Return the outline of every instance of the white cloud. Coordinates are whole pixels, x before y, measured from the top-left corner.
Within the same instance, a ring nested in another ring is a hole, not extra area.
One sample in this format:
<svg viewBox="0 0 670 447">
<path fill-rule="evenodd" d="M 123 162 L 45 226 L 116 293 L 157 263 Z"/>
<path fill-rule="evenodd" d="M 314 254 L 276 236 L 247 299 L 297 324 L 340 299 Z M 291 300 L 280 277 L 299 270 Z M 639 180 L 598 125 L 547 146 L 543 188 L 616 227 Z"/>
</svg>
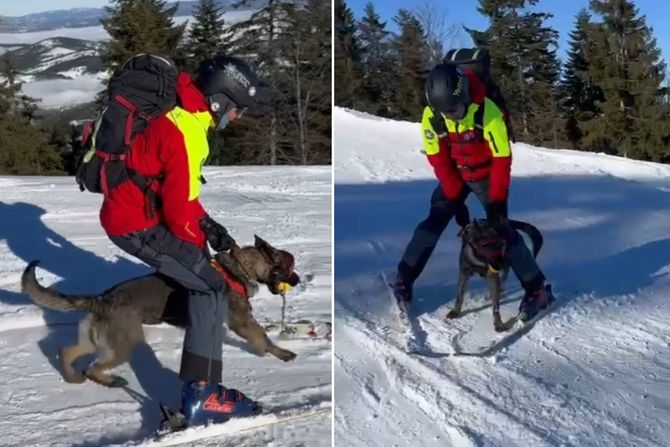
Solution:
<svg viewBox="0 0 670 447">
<path fill-rule="evenodd" d="M 86 74 L 73 79 L 42 80 L 23 84 L 22 91 L 29 96 L 41 99 L 43 100 L 38 104 L 42 108 L 48 108 L 65 107 L 92 101 L 95 99 L 95 95 L 104 88 L 100 75 Z"/>
</svg>

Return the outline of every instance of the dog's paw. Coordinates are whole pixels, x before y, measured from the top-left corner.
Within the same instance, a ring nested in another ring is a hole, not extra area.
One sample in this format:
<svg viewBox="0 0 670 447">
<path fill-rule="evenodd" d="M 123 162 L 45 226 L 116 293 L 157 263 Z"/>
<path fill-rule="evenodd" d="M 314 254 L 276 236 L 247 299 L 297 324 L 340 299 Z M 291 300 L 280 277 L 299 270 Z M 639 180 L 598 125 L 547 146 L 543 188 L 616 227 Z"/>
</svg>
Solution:
<svg viewBox="0 0 670 447">
<path fill-rule="evenodd" d="M 461 312 L 455 309 L 452 309 L 446 316 L 447 319 L 454 319 L 459 317 Z"/>
<path fill-rule="evenodd" d="M 63 374 L 63 378 L 67 383 L 78 384 L 84 383 L 87 379 L 85 375 L 82 373 L 73 370 Z"/>
<path fill-rule="evenodd" d="M 122 387 L 129 385 L 128 384 L 127 380 L 120 376 L 116 375 L 110 375 L 110 379 L 111 379 L 110 383 L 107 385 L 111 388 Z"/>
<path fill-rule="evenodd" d="M 288 362 L 294 360 L 297 356 L 297 354 L 291 351 L 287 350 L 283 350 L 279 353 L 278 358 L 285 362 Z"/>
<path fill-rule="evenodd" d="M 495 323 L 494 326 L 495 331 L 501 333 L 499 332 L 504 332 L 510 329 L 510 326 L 506 324 L 501 321 L 502 322 Z"/>
</svg>

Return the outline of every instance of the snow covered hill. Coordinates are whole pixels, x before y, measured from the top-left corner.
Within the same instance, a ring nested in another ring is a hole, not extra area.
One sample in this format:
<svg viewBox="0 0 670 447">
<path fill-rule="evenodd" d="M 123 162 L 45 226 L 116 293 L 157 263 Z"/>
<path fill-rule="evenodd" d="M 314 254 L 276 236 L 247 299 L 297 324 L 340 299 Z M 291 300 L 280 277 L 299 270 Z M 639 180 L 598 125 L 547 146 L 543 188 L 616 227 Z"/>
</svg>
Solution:
<svg viewBox="0 0 670 447">
<path fill-rule="evenodd" d="M 70 38 L 57 37 L 43 40 L 33 44 L 24 46 L 8 53 L 4 56 L 9 58 L 14 67 L 22 75 L 22 80 L 60 78 L 73 78 L 86 73 L 96 73 L 102 71 L 103 67 L 99 57 L 102 46 L 101 42 L 96 42 Z"/>
<path fill-rule="evenodd" d="M 104 80 L 108 77 L 100 58 L 103 42 L 109 39 L 109 35 L 97 21 L 95 26 L 76 27 L 66 27 L 28 32 L 0 32 L 0 54 L 9 59 L 20 74 L 18 78 L 23 84 L 22 91 L 29 96 L 40 99 L 39 108 L 58 110 L 93 102 L 96 94 L 104 89 Z M 251 8 L 260 5 L 258 0 L 240 10 L 228 10 L 222 16 L 227 26 L 249 19 L 256 10 Z M 174 21 L 178 24 L 186 22 L 192 23 L 190 3 Z"/>
<path fill-rule="evenodd" d="M 390 298 L 380 279 L 380 269 L 391 275 L 416 225 L 428 212 L 430 194 L 437 184 L 421 150 L 420 127 L 415 123 L 390 121 L 354 111 L 334 109 L 335 198 L 335 377 L 336 397 L 335 420 L 337 445 L 422 446 L 563 446 L 590 447 L 631 446 L 667 446 L 670 435 L 670 185 L 670 167 L 590 153 L 515 145 L 510 210 L 514 218 L 534 223 L 544 233 L 545 245 L 538 258 L 558 297 L 557 307 L 524 336 L 513 340 L 496 355 L 486 358 L 455 357 L 438 359 L 407 355 L 388 335 Z M 453 351 L 456 343 L 466 337 L 496 338 L 484 281 L 472 280 L 461 319 L 443 321 L 455 298 L 458 248 L 455 225 L 450 225 L 415 287 L 415 311 L 428 348 L 435 351 Z M 518 281 L 511 275 L 501 309 L 504 318 L 514 315 L 520 298 Z M 484 216 L 475 198 L 468 201 L 473 216 Z"/>
<path fill-rule="evenodd" d="M 0 17 L 0 32 L 31 32 L 48 31 L 61 28 L 79 28 L 97 26 L 99 22 L 106 14 L 104 8 L 91 8 L 81 7 L 64 10 L 54 10 L 24 15 L 17 17 Z M 176 13 L 176 17 L 191 16 L 197 8 L 197 1 L 182 1 L 177 2 L 178 6 Z M 235 7 L 237 0 L 217 0 L 215 4 L 225 12 L 235 12 L 240 9 Z M 266 0 L 247 0 L 242 7 L 246 10 L 254 10 L 262 8 L 267 2 Z M 168 8 L 176 2 L 167 2 Z"/>
<path fill-rule="evenodd" d="M 57 365 L 57 349 L 75 341 L 78 315 L 39 310 L 19 289 L 19 278 L 27 262 L 41 259 L 38 277 L 45 284 L 53 283 L 65 293 L 99 292 L 122 280 L 147 273 L 147 268 L 110 244 L 98 223 L 99 195 L 79 192 L 71 177 L 0 177 L 0 402 L 0 446 L 67 446 L 134 445 L 149 436 L 160 421 L 158 401 L 177 406 L 179 397 L 178 371 L 183 331 L 166 326 L 145 327 L 150 348 L 138 349 L 130 363 L 117 369 L 131 384 L 125 389 L 108 389 L 91 382 L 77 385 L 63 383 Z M 207 184 L 203 189 L 203 205 L 243 244 L 252 243 L 254 233 L 295 254 L 296 268 L 304 281 L 288 295 L 288 319 L 331 320 L 331 204 L 330 167 L 243 167 L 206 169 Z M 279 345 L 298 353 L 297 360 L 286 364 L 270 356 L 261 358 L 247 352 L 241 340 L 231 333 L 224 348 L 224 381 L 269 405 L 331 405 L 331 344 L 325 341 L 300 340 L 278 341 Z M 224 439 L 237 445 L 330 446 L 331 416 L 324 415 L 237 436 L 228 434 Z M 254 314 L 259 321 L 279 321 L 282 301 L 263 289 L 253 300 Z"/>
</svg>

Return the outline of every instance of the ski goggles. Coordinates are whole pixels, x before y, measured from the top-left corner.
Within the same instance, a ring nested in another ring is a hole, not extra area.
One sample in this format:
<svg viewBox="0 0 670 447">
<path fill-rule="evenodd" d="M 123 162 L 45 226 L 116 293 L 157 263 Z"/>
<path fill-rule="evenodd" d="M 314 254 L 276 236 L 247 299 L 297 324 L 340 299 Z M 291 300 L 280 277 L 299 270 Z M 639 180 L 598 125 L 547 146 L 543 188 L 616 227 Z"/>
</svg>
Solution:
<svg viewBox="0 0 670 447">
<path fill-rule="evenodd" d="M 239 108 L 236 107 L 231 109 L 220 118 L 216 126 L 217 131 L 223 130 L 232 120 L 242 117 L 247 110 L 247 107 Z M 234 115 L 232 118 L 231 115 L 234 111 Z"/>
<path fill-rule="evenodd" d="M 462 102 L 458 102 L 453 109 L 445 110 L 441 112 L 444 118 L 449 119 L 453 121 L 459 121 L 465 116 L 466 112 L 466 105 Z"/>
</svg>

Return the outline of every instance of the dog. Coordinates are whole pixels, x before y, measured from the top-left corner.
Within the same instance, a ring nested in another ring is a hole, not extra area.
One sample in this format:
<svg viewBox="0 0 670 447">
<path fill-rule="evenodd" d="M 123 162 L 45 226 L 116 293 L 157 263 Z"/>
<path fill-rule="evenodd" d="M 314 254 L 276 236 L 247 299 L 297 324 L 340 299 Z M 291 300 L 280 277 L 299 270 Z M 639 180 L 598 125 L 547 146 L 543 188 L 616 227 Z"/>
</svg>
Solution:
<svg viewBox="0 0 670 447">
<path fill-rule="evenodd" d="M 446 316 L 447 319 L 454 319 L 460 316 L 466 288 L 469 279 L 476 274 L 487 279 L 489 286 L 492 303 L 494 327 L 497 332 L 502 332 L 511 328 L 515 322 L 514 318 L 505 323 L 501 320 L 500 311 L 501 285 L 505 280 L 509 272 L 510 265 L 506 257 L 506 249 L 507 241 L 505 235 L 501 235 L 499 231 L 486 220 L 476 219 L 461 229 L 460 236 L 462 245 L 459 256 L 459 275 L 457 289 L 457 295 L 454 307 Z M 528 235 L 531 241 L 533 256 L 536 258 L 543 244 L 543 238 L 539 230 L 531 224 L 521 221 L 509 220 L 509 231 L 520 231 Z"/>
<path fill-rule="evenodd" d="M 132 279 L 116 285 L 99 295 L 63 295 L 54 289 L 41 286 L 35 277 L 35 269 L 39 262 L 31 262 L 22 275 L 22 289 L 38 306 L 63 311 L 85 311 L 90 313 L 78 324 L 78 344 L 60 349 L 59 355 L 64 381 L 71 383 L 82 383 L 87 379 L 109 387 L 124 386 L 127 382 L 121 377 L 107 374 L 108 370 L 128 361 L 134 348 L 145 341 L 142 324 L 152 325 L 164 322 L 179 327 L 185 327 L 188 307 L 188 291 L 178 283 L 170 278 L 158 273 Z M 227 325 L 235 333 L 246 340 L 256 354 L 263 356 L 268 352 L 284 361 L 294 360 L 296 354 L 273 344 L 266 335 L 264 328 L 253 319 L 249 298 L 257 292 L 259 283 L 264 284 L 273 295 L 283 293 L 287 284 L 294 286 L 300 282 L 300 278 L 294 271 L 294 257 L 287 251 L 277 249 L 256 235 L 254 246 L 234 247 L 229 252 L 221 252 L 214 255 L 212 265 L 224 275 L 230 287 L 226 297 L 228 301 Z M 72 363 L 82 355 L 97 353 L 97 359 L 82 372 L 76 371 Z"/>
</svg>

